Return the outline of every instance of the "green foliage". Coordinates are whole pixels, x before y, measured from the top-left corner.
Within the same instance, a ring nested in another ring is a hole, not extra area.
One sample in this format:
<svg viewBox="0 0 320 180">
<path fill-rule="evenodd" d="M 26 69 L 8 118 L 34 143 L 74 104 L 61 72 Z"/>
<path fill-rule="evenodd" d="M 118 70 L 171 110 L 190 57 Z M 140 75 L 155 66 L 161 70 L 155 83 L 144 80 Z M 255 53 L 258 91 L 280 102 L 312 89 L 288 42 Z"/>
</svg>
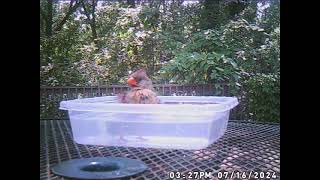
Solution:
<svg viewBox="0 0 320 180">
<path fill-rule="evenodd" d="M 265 10 L 262 14 L 261 18 L 259 21 L 259 22 L 261 25 L 266 31 L 266 32 L 270 33 L 275 29 L 279 27 L 280 27 L 280 0 L 273 0 L 269 2 L 269 6 L 271 6 Z"/>
<path fill-rule="evenodd" d="M 172 60 L 163 67 L 162 72 L 167 81 L 171 82 L 180 83 L 227 83 L 231 88 L 232 94 L 235 94 L 236 90 L 241 86 L 239 82 L 240 80 L 240 70 L 236 62 L 232 59 L 226 56 L 230 53 L 221 42 L 220 37 L 221 35 L 219 31 L 213 30 L 204 30 L 206 31 L 195 32 L 183 46 Z"/>
<path fill-rule="evenodd" d="M 246 81 L 246 87 L 248 90 L 248 98 L 249 96 L 248 105 L 248 113 L 251 119 L 258 121 L 280 122 L 280 74 L 275 75 L 273 74 L 257 74 Z"/>
<path fill-rule="evenodd" d="M 270 73 L 279 71 L 280 62 L 280 58 L 279 54 L 280 50 L 280 28 L 276 28 L 271 34 L 266 33 L 264 29 L 257 24 L 250 24 L 244 19 L 241 18 L 236 21 L 232 21 L 228 24 L 227 24 L 223 30 L 223 35 L 221 36 L 222 42 L 231 52 L 230 57 L 236 60 L 238 63 L 246 72 L 251 73 Z"/>
<path fill-rule="evenodd" d="M 142 67 L 146 68 L 155 83 L 176 83 L 180 84 L 199 83 L 212 83 L 216 85 L 218 96 L 223 88 L 217 84 L 224 83 L 229 87 L 230 94 L 238 97 L 242 103 L 248 104 L 243 111 L 248 118 L 260 120 L 266 119 L 271 120 L 279 119 L 278 109 L 267 109 L 265 104 L 274 102 L 278 92 L 277 83 L 280 76 L 280 41 L 279 0 L 262 2 L 270 5 L 263 11 L 257 7 L 258 2 L 245 3 L 246 1 L 205 1 L 184 6 L 177 1 L 164 5 L 160 0 L 148 5 L 143 5 L 136 4 L 135 8 L 128 8 L 127 3 L 109 2 L 103 2 L 102 6 L 96 9 L 95 23 L 98 38 L 93 43 L 91 27 L 82 11 L 78 10 L 71 15 L 61 30 L 54 33 L 51 37 L 46 36 L 46 23 L 44 17 L 40 15 L 40 55 L 41 63 L 40 67 L 41 85 L 53 86 L 115 84 L 124 83 L 129 71 L 133 71 Z M 64 17 L 68 8 L 66 3 L 60 10 L 57 4 L 53 5 L 53 23 L 58 22 Z M 41 1 L 41 6 L 45 11 L 46 1 Z M 275 103 L 271 108 L 277 108 L 279 104 Z M 257 16 L 258 11 L 261 15 Z"/>
<path fill-rule="evenodd" d="M 271 77 L 280 75 L 280 26 L 276 26 L 270 31 L 270 26 L 267 26 L 264 20 L 267 16 L 262 16 L 260 23 L 257 18 L 252 19 L 251 14 L 256 11 L 253 6 L 249 6 L 235 19 L 230 21 L 218 29 L 211 29 L 194 32 L 182 45 L 179 49 L 175 51 L 173 59 L 163 67 L 161 72 L 166 81 L 178 83 L 214 83 L 226 82 L 231 92 L 230 95 L 237 95 L 241 103 L 247 103 L 247 107 L 244 111 L 249 119 L 260 120 L 264 118 L 276 121 L 280 120 L 279 113 L 279 103 L 273 99 L 278 97 L 279 89 L 274 86 L 275 82 L 265 77 L 270 77 L 259 74 L 269 74 Z M 266 93 L 270 87 L 275 87 L 272 91 L 267 94 L 260 95 L 260 90 L 263 89 L 262 93 Z M 269 103 L 271 108 L 267 108 L 265 103 Z M 262 85 L 259 81 L 263 81 Z M 271 4 L 270 8 L 274 7 Z"/>
<path fill-rule="evenodd" d="M 217 29 L 221 26 L 228 22 L 229 18 L 229 15 L 226 9 L 227 9 L 227 7 L 225 3 L 223 1 L 219 0 L 205 0 L 202 7 L 200 25 L 199 23 L 199 28 L 204 29 Z"/>
<path fill-rule="evenodd" d="M 216 88 L 217 88 L 218 92 L 222 93 L 222 87 L 218 84 L 227 83 L 231 88 L 231 94 L 236 94 L 235 90 L 239 90 L 240 84 L 239 82 L 240 78 L 237 66 L 235 62 L 231 58 L 226 58 L 223 54 L 215 53 L 216 52 L 204 53 L 206 52 L 200 53 L 195 52 L 193 53 L 182 53 L 176 56 L 175 59 L 164 67 L 162 73 L 168 78 L 169 82 L 173 82 L 181 84 L 187 84 L 191 83 L 198 84 L 212 83 L 217 84 Z"/>
<path fill-rule="evenodd" d="M 64 28 L 62 32 L 53 35 L 49 38 L 45 37 L 40 37 L 40 77 L 40 84 L 52 86 L 59 85 L 72 85 L 81 84 L 84 82 L 80 75 L 73 67 L 73 63 L 77 61 L 80 57 L 80 54 L 78 53 L 78 49 L 81 45 L 83 39 L 80 39 L 80 35 L 78 31 L 80 24 L 76 21 L 70 22 Z"/>
</svg>

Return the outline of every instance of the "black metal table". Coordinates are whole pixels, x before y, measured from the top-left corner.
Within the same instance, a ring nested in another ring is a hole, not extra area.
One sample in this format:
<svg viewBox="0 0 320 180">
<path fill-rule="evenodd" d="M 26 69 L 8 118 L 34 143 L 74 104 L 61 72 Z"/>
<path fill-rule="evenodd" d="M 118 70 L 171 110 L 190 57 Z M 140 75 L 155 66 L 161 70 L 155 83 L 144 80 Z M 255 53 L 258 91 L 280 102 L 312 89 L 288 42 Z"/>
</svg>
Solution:
<svg viewBox="0 0 320 180">
<path fill-rule="evenodd" d="M 93 146 L 76 144 L 72 139 L 72 134 L 70 124 L 68 120 L 40 120 L 40 179 L 64 179 L 54 175 L 50 170 L 53 165 L 66 160 L 79 158 L 98 157 L 108 156 L 125 157 L 141 160 L 147 164 L 149 169 L 140 175 L 134 176 L 130 179 L 169 179 L 169 172 L 176 171 L 187 174 L 191 171 L 196 172 L 208 172 L 212 173 L 214 179 L 218 179 L 221 175 L 230 177 L 232 172 L 234 177 L 245 175 L 242 177 L 248 177 L 250 172 L 251 179 L 265 179 L 275 177 L 274 179 L 280 179 L 280 126 L 277 124 L 269 124 L 255 123 L 236 121 L 229 121 L 228 127 L 225 135 L 212 145 L 205 149 L 199 150 L 182 150 L 166 149 L 140 148 L 105 146 Z M 249 178 L 233 178 L 231 179 L 247 179 Z"/>
</svg>

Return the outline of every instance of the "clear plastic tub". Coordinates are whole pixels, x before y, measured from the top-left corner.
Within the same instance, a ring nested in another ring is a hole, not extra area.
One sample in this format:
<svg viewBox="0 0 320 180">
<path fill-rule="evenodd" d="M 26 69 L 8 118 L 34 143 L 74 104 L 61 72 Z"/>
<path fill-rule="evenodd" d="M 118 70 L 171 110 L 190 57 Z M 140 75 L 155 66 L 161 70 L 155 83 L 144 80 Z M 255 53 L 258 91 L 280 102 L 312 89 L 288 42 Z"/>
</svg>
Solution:
<svg viewBox="0 0 320 180">
<path fill-rule="evenodd" d="M 144 147 L 157 148 L 184 149 L 200 149 L 205 148 L 220 138 L 225 132 L 229 118 L 229 113 L 231 109 L 238 105 L 238 100 L 234 97 L 200 96 L 159 96 L 162 104 L 126 104 L 118 103 L 116 95 L 100 97 L 70 100 L 60 102 L 60 109 L 68 110 L 74 140 L 80 144 L 114 146 Z"/>
</svg>

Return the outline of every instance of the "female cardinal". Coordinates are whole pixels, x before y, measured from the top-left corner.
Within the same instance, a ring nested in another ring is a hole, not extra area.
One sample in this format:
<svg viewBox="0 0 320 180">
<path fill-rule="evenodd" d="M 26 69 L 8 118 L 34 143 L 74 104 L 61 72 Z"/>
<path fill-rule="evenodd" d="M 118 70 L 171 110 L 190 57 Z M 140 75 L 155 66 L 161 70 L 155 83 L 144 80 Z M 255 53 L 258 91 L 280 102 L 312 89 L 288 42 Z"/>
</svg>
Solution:
<svg viewBox="0 0 320 180">
<path fill-rule="evenodd" d="M 153 88 L 151 79 L 148 77 L 144 69 L 140 69 L 130 75 L 127 81 L 128 84 L 131 88 L 131 90 L 124 95 L 120 95 L 120 102 L 124 103 L 135 104 L 157 104 L 160 102 Z"/>
<path fill-rule="evenodd" d="M 157 97 L 156 93 L 155 93 L 153 88 L 151 79 L 147 77 L 147 75 L 144 69 L 140 69 L 130 75 L 127 81 L 128 84 L 131 88 L 132 89 L 125 94 L 118 95 L 120 103 L 139 104 L 156 104 L 160 103 L 159 99 Z M 140 140 L 145 141 L 146 139 L 138 135 L 137 140 Z M 121 134 L 120 136 L 120 140 L 125 142 L 127 141 Z"/>
</svg>

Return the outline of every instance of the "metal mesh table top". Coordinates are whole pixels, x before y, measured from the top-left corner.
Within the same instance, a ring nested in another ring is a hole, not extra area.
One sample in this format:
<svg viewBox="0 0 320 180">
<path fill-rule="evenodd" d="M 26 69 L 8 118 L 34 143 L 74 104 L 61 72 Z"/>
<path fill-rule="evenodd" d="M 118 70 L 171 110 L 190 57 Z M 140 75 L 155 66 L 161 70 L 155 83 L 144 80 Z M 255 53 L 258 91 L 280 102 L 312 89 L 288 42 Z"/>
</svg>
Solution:
<svg viewBox="0 0 320 180">
<path fill-rule="evenodd" d="M 216 142 L 205 149 L 199 150 L 182 150 L 166 149 L 144 148 L 104 146 L 81 145 L 74 142 L 72 138 L 72 134 L 70 124 L 68 120 L 42 120 L 40 123 L 40 179 L 64 179 L 51 173 L 52 166 L 63 161 L 78 158 L 101 157 L 111 156 L 120 157 L 124 157 L 141 160 L 147 164 L 149 169 L 142 174 L 130 178 L 133 179 L 169 179 L 168 172 L 177 171 L 183 173 L 201 171 L 211 172 L 215 178 L 219 172 L 236 172 L 245 173 L 253 172 L 257 173 L 264 172 L 262 173 L 270 172 L 276 174 L 276 179 L 280 179 L 280 126 L 276 124 L 248 123 L 235 121 L 229 121 L 228 127 L 226 133 Z"/>
</svg>

